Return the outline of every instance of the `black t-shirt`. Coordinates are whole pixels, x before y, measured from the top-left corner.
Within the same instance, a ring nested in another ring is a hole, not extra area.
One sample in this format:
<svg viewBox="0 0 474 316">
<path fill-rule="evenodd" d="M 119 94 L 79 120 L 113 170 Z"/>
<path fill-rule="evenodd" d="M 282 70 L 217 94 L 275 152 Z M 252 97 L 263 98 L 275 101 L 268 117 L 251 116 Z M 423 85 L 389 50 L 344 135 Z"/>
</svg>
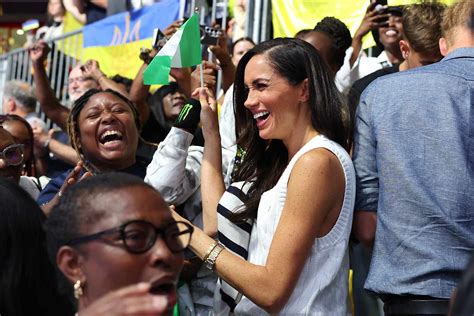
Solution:
<svg viewBox="0 0 474 316">
<path fill-rule="evenodd" d="M 351 113 L 355 113 L 357 107 L 360 100 L 360 97 L 365 89 L 375 80 L 380 77 L 390 74 L 395 73 L 399 71 L 399 64 L 396 64 L 390 67 L 383 68 L 368 75 L 354 82 L 350 90 L 348 97 L 349 106 Z"/>
<path fill-rule="evenodd" d="M 90 24 L 100 20 L 106 17 L 107 13 L 106 9 L 100 7 L 92 3 L 88 0 L 87 0 L 85 4 L 86 6 L 86 24 Z"/>
</svg>

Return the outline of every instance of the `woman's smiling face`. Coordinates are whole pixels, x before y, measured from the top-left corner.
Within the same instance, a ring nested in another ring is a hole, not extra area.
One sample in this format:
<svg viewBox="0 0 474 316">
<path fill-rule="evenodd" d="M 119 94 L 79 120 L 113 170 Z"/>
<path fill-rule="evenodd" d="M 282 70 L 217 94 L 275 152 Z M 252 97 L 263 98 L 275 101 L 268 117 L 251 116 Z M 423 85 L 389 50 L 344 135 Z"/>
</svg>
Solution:
<svg viewBox="0 0 474 316">
<path fill-rule="evenodd" d="M 78 116 L 79 135 L 79 142 L 83 153 L 86 159 L 96 168 L 100 171 L 111 170 L 121 170 L 130 166 L 135 162 L 135 156 L 138 143 L 138 132 L 132 110 L 128 104 L 118 97 L 108 92 L 102 92 L 92 95 Z"/>
<path fill-rule="evenodd" d="M 244 105 L 251 113 L 259 130 L 259 134 L 262 139 L 278 139 L 285 140 L 290 132 L 300 123 L 303 114 L 309 111 L 307 106 L 303 107 L 298 104 L 304 99 L 303 83 L 292 85 L 272 67 L 266 55 L 256 55 L 250 59 L 245 69 L 245 76 L 244 83 L 248 90 L 248 95 Z"/>
</svg>

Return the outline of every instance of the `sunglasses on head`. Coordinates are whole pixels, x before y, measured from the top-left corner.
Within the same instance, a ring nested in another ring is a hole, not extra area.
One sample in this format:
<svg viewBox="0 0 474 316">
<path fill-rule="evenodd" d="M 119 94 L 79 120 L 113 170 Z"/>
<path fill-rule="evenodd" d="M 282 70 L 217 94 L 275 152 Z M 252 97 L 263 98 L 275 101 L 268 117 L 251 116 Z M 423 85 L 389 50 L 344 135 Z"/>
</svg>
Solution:
<svg viewBox="0 0 474 316">
<path fill-rule="evenodd" d="M 13 144 L 8 146 L 1 151 L 0 152 L 0 159 L 6 160 L 5 161 L 7 165 L 8 166 L 17 166 L 23 163 L 24 153 L 24 145 L 22 144 Z"/>
</svg>

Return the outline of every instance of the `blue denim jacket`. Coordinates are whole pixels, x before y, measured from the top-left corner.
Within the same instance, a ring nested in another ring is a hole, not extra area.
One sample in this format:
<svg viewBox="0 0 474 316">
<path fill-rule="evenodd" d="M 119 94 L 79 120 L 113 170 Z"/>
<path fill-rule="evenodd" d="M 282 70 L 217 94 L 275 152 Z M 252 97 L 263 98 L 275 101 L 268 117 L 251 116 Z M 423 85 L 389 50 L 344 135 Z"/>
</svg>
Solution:
<svg viewBox="0 0 474 316">
<path fill-rule="evenodd" d="M 376 293 L 426 295 L 442 298 L 449 298 L 474 250 L 474 48 L 462 48 L 456 50 L 436 64 L 382 77 L 371 84 L 362 96 L 357 112 L 354 146 L 354 162 L 357 178 L 356 210 L 377 211 L 377 224 L 373 256 L 365 288 Z"/>
</svg>

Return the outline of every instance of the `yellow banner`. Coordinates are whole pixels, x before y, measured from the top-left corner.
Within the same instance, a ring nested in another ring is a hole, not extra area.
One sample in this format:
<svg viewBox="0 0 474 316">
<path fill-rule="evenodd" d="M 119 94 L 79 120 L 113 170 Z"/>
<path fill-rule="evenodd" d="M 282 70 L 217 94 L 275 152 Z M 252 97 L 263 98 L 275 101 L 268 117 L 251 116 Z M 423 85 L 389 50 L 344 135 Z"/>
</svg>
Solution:
<svg viewBox="0 0 474 316">
<path fill-rule="evenodd" d="M 118 74 L 131 79 L 135 78 L 139 69 L 143 63 L 139 58 L 140 50 L 141 47 L 150 47 L 150 39 L 148 38 L 143 40 L 133 42 L 122 45 L 112 46 L 105 46 L 89 47 L 83 48 L 82 55 L 82 60 L 85 61 L 89 59 L 94 59 L 98 61 L 101 70 L 108 76 L 113 76 Z M 129 62 L 123 62 L 124 60 Z"/>
<path fill-rule="evenodd" d="M 59 41 L 57 43 L 57 48 L 65 54 L 70 56 L 76 59 L 80 60 L 81 56 L 83 43 L 83 39 L 82 32 L 75 35 Z M 70 12 L 66 12 L 63 23 L 63 33 L 68 33 L 82 28 L 83 24 L 76 20 Z"/>
<path fill-rule="evenodd" d="M 273 23 L 274 37 L 293 37 L 299 30 L 306 29 L 313 29 L 317 23 L 325 17 L 330 16 L 336 17 L 346 24 L 352 35 L 354 35 L 364 16 L 370 0 L 272 0 L 272 19 Z M 388 5 L 405 5 L 418 2 L 413 0 L 388 0 Z M 370 47 L 376 45 L 371 35 L 364 38 L 364 48 Z M 453 2 L 453 0 L 444 0 L 443 2 L 448 4 Z"/>
</svg>

